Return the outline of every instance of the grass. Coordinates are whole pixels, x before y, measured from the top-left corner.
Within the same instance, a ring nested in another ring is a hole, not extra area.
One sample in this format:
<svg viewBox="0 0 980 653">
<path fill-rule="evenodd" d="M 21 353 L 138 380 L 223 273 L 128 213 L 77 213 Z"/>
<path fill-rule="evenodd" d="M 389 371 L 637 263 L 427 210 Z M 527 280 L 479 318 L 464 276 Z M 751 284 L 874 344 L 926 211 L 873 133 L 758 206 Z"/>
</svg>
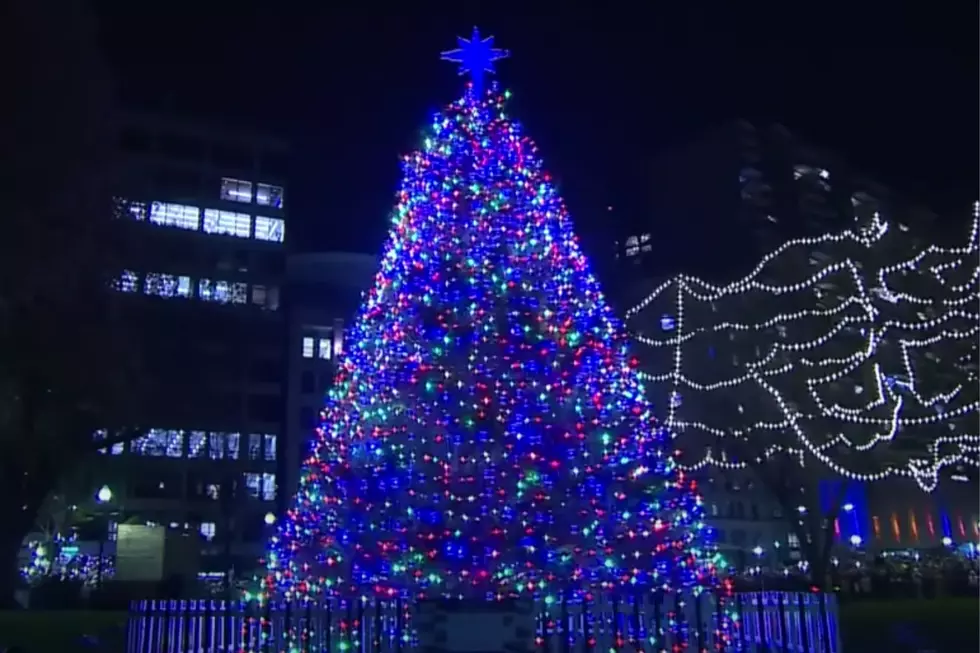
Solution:
<svg viewBox="0 0 980 653">
<path fill-rule="evenodd" d="M 15 646 L 31 653 L 69 653 L 79 649 L 79 640 L 85 635 L 99 636 L 102 641 L 114 643 L 119 638 L 119 643 L 108 650 L 123 650 L 125 626 L 128 615 L 124 612 L 67 611 L 0 611 L 0 650 Z"/>
<path fill-rule="evenodd" d="M 942 653 L 976 653 L 980 647 L 980 632 L 978 626 L 980 603 L 976 598 L 961 598 L 946 597 L 934 599 L 871 600 L 850 603 L 840 606 L 841 637 L 843 653 L 864 653 L 868 651 L 880 651 L 890 653 L 902 653 L 926 650 Z"/>
</svg>

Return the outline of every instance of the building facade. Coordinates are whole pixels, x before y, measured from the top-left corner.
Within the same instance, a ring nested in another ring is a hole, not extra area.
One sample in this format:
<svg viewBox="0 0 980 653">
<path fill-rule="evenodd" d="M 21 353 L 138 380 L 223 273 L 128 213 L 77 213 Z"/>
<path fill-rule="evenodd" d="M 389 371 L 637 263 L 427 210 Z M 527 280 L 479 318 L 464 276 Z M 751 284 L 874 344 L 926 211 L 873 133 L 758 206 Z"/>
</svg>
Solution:
<svg viewBox="0 0 980 653">
<path fill-rule="evenodd" d="M 286 466 L 283 478 L 286 494 L 291 496 L 297 487 L 302 461 L 307 454 L 325 401 L 325 396 L 334 378 L 336 361 L 344 352 L 346 334 L 360 304 L 362 293 L 368 289 L 378 266 L 378 259 L 371 255 L 340 252 L 293 254 L 287 261 L 288 359 L 287 402 L 285 425 L 286 447 L 283 453 Z"/>
<path fill-rule="evenodd" d="M 881 210 L 890 218 L 909 223 L 932 220 L 932 214 L 907 202 L 893 191 L 865 177 L 834 153 L 811 146 L 780 125 L 761 127 L 745 121 L 733 121 L 657 156 L 650 167 L 651 197 L 647 215 L 631 224 L 616 241 L 614 256 L 618 262 L 616 283 L 626 283 L 640 276 L 662 276 L 685 272 L 711 280 L 742 277 L 762 256 L 787 240 L 843 230 Z M 662 224 L 669 223 L 670 243 L 663 243 Z"/>
<path fill-rule="evenodd" d="M 91 474 L 111 489 L 111 501 L 100 508 L 112 515 L 110 530 L 122 520 L 158 524 L 202 537 L 202 570 L 222 574 L 229 569 L 251 569 L 262 550 L 269 530 L 266 515 L 278 512 L 284 467 L 281 452 L 285 429 L 287 321 L 281 304 L 285 275 L 286 212 L 284 174 L 287 147 L 276 139 L 197 125 L 158 115 L 125 113 L 119 142 L 125 173 L 118 181 L 118 227 L 129 257 L 115 284 L 119 307 L 139 337 L 140 367 L 148 383 L 138 410 L 146 433 L 138 439 L 106 449 Z"/>
</svg>

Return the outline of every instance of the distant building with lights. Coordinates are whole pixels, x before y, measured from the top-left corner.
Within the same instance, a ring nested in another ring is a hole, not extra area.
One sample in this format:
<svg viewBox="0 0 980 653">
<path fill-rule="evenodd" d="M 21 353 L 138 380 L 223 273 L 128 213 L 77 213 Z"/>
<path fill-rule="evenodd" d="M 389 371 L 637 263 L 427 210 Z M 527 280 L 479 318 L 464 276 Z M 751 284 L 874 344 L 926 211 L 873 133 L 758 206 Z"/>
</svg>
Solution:
<svg viewBox="0 0 980 653">
<path fill-rule="evenodd" d="M 285 429 L 287 445 L 282 455 L 286 465 L 282 484 L 291 496 L 298 484 L 302 461 L 308 453 L 325 397 L 336 373 L 336 361 L 344 352 L 347 332 L 361 302 L 362 295 L 370 286 L 379 264 L 378 258 L 372 255 L 343 252 L 320 252 L 291 255 L 287 260 L 288 298 L 287 304 L 288 318 L 287 351 L 288 369 Z"/>
<path fill-rule="evenodd" d="M 742 275 L 763 255 L 789 239 L 840 231 L 880 210 L 892 219 L 909 222 L 932 221 L 934 215 L 907 202 L 892 190 L 861 175 L 836 154 L 806 144 L 782 125 L 758 126 L 742 120 L 730 122 L 658 155 L 649 166 L 650 199 L 646 214 L 632 223 L 615 242 L 613 256 L 618 261 L 615 285 L 627 285 L 640 278 L 686 273 L 715 281 Z M 664 242 L 663 232 L 670 232 L 670 242 Z"/>
</svg>

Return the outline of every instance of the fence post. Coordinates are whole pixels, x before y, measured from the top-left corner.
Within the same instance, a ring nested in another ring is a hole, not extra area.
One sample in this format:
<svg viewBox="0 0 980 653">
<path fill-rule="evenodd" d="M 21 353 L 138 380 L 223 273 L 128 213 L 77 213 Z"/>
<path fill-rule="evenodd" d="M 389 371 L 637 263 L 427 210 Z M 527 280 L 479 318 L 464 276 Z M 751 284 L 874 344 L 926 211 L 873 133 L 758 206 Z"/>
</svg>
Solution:
<svg viewBox="0 0 980 653">
<path fill-rule="evenodd" d="M 785 594 L 781 592 L 774 592 L 777 602 L 777 612 L 779 625 L 778 629 L 780 636 L 781 647 L 784 653 L 790 653 L 789 640 L 787 635 L 788 629 L 785 600 Z"/>
<path fill-rule="evenodd" d="M 402 653 L 403 645 L 402 631 L 404 627 L 404 621 L 403 614 L 404 610 L 403 599 L 399 596 L 396 600 L 396 628 L 395 632 L 396 646 L 396 653 Z"/>
<path fill-rule="evenodd" d="M 561 593 L 560 618 L 559 635 L 562 639 L 561 649 L 562 653 L 571 653 L 571 628 L 569 624 L 569 616 L 568 605 L 571 595 L 569 591 L 565 591 Z"/>
<path fill-rule="evenodd" d="M 593 616 L 591 613 L 591 606 L 587 595 L 583 595 L 581 599 L 583 636 L 586 653 L 594 653 L 596 643 L 593 629 Z"/>
<path fill-rule="evenodd" d="M 797 594 L 797 600 L 799 615 L 799 632 L 801 650 L 807 653 L 812 653 L 809 635 L 809 626 L 811 622 L 809 612 L 809 596 L 802 592 Z"/>
</svg>

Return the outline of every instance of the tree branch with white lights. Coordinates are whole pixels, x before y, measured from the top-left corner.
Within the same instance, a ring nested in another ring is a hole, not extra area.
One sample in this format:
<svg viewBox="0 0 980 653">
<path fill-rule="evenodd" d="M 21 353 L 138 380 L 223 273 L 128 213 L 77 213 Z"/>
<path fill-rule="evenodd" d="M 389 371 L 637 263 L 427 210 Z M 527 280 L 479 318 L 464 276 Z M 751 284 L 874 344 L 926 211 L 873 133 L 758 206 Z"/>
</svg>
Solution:
<svg viewBox="0 0 980 653">
<path fill-rule="evenodd" d="M 765 467 L 771 476 L 783 460 L 791 477 L 826 477 L 829 469 L 846 481 L 871 481 L 907 476 L 928 492 L 936 488 L 943 470 L 958 464 L 978 465 L 978 402 L 976 361 L 980 319 L 978 312 L 977 218 L 975 207 L 971 230 L 956 247 L 942 247 L 922 242 L 909 228 L 874 213 L 851 231 L 791 241 L 764 258 L 747 277 L 722 287 L 682 274 L 663 283 L 627 314 L 652 391 L 667 394 L 653 398 L 678 438 L 679 460 L 687 469 Z"/>
</svg>

